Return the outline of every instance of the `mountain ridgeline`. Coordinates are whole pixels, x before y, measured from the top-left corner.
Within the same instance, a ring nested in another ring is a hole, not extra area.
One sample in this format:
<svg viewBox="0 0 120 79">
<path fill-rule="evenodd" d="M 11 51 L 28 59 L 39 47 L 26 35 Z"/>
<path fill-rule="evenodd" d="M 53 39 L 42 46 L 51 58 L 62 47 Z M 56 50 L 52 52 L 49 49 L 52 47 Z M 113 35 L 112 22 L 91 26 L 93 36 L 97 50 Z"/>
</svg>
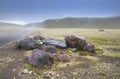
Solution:
<svg viewBox="0 0 120 79">
<path fill-rule="evenodd" d="M 107 29 L 111 28 L 115 29 L 120 28 L 120 16 L 116 17 L 111 17 L 97 18 L 77 18 L 69 17 L 61 19 L 51 19 L 45 20 L 44 22 L 38 23 L 40 22 L 28 24 L 25 26 L 34 26 L 48 28 L 109 28 Z"/>
<path fill-rule="evenodd" d="M 95 28 L 100 29 L 98 28 L 102 29 L 100 28 L 115 29 L 120 29 L 120 16 L 115 16 L 117 17 L 108 17 L 94 18 L 88 17 L 90 18 L 84 17 L 78 18 L 70 17 L 59 19 L 49 19 L 42 22 L 30 23 L 25 25 L 21 25 L 10 23 L 0 22 L 0 26 L 22 26 L 33 27 L 48 28 Z"/>
<path fill-rule="evenodd" d="M 22 26 L 17 24 L 12 23 L 0 22 L 0 26 Z"/>
</svg>

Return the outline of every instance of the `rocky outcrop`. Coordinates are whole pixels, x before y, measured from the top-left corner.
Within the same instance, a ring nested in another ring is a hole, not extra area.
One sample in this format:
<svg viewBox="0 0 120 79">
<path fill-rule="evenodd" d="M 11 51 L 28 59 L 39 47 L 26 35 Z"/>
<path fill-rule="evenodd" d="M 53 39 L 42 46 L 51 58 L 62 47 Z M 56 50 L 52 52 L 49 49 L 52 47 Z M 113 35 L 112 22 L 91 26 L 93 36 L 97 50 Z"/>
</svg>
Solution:
<svg viewBox="0 0 120 79">
<path fill-rule="evenodd" d="M 59 48 L 66 48 L 66 44 L 63 42 L 58 40 L 47 38 L 48 39 L 44 39 L 43 42 L 45 45 L 53 45 Z"/>
<path fill-rule="evenodd" d="M 35 66 L 40 67 L 45 65 L 49 65 L 53 63 L 54 60 L 59 61 L 69 61 L 69 55 L 63 53 L 61 54 L 57 54 L 57 47 L 60 48 L 64 48 L 68 47 L 72 49 L 71 50 L 74 52 L 78 50 L 81 51 L 79 50 L 84 50 L 89 52 L 91 53 L 95 53 L 95 46 L 93 44 L 89 43 L 85 40 L 85 38 L 77 36 L 70 35 L 65 37 L 65 42 L 58 40 L 48 38 L 44 38 L 44 37 L 37 35 L 39 36 L 32 36 L 25 39 L 19 40 L 16 42 L 16 44 L 18 48 L 27 49 L 33 49 L 32 54 L 28 56 L 28 59 L 29 63 Z"/>
<path fill-rule="evenodd" d="M 77 50 L 83 50 L 86 44 L 87 44 L 86 40 L 82 37 L 79 37 L 71 35 L 70 36 L 66 36 L 65 39 L 65 40 L 67 47 L 73 48 L 77 48 Z"/>
<path fill-rule="evenodd" d="M 39 47 L 43 44 L 41 40 L 36 40 L 32 38 L 28 38 L 24 39 L 18 40 L 17 39 L 16 44 L 18 48 L 26 49 L 30 50 L 28 49 L 34 49 Z"/>
<path fill-rule="evenodd" d="M 57 53 L 56 47 L 52 45 L 43 45 L 43 47 L 42 45 L 40 49 L 51 53 Z"/>
<path fill-rule="evenodd" d="M 41 41 L 45 39 L 45 38 L 39 35 L 37 35 L 33 37 L 35 40 L 41 40 Z"/>
<path fill-rule="evenodd" d="M 40 67 L 45 65 L 49 65 L 53 63 L 53 58 L 51 54 L 45 51 L 37 49 L 34 49 L 32 53 L 28 58 L 29 63 L 35 66 Z"/>
<path fill-rule="evenodd" d="M 68 35 L 70 36 L 66 36 L 65 39 L 65 40 L 67 47 L 74 48 L 76 48 L 78 50 L 85 50 L 92 53 L 95 53 L 95 48 L 93 44 L 88 43 L 85 39 L 85 38 L 72 35 Z"/>
</svg>

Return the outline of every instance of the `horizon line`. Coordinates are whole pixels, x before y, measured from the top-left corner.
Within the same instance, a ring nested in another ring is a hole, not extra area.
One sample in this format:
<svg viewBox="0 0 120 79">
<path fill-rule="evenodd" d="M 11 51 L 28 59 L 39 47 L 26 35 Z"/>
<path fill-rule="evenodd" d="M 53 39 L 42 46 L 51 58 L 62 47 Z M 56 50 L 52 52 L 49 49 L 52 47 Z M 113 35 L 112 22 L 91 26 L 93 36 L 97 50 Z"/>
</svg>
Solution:
<svg viewBox="0 0 120 79">
<path fill-rule="evenodd" d="M 33 23 L 43 22 L 47 20 L 58 19 L 72 18 L 111 18 L 120 17 L 120 15 L 116 16 L 79 16 L 81 17 L 73 16 L 62 17 L 56 18 L 48 18 L 41 21 L 28 22 L 16 20 L 9 21 L 11 20 L 4 21 L 0 21 L 0 22 L 9 23 L 13 24 L 24 25 L 28 24 Z"/>
</svg>

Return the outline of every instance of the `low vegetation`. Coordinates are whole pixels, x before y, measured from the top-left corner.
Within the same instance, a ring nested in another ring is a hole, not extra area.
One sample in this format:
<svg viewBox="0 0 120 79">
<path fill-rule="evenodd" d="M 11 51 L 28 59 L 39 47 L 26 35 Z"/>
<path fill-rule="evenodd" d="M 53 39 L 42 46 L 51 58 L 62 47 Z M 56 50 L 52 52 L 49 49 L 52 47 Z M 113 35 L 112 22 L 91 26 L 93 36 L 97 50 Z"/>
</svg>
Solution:
<svg viewBox="0 0 120 79">
<path fill-rule="evenodd" d="M 70 60 L 66 62 L 62 61 L 59 62 L 55 61 L 53 62 L 55 63 L 49 66 L 40 67 L 40 68 L 30 65 L 27 60 L 27 56 L 31 54 L 33 52 L 30 50 L 27 51 L 22 49 L 21 50 L 16 48 L 15 45 L 15 43 L 10 44 L 5 47 L 0 49 L 0 59 L 6 60 L 1 62 L 0 63 L 0 74 L 1 72 L 0 78 L 3 79 L 3 78 L 10 79 L 19 79 L 17 78 L 24 79 L 44 79 L 44 77 L 46 74 L 50 76 L 50 79 L 100 79 L 119 79 L 120 77 L 120 41 L 120 33 L 119 35 L 120 29 L 106 29 L 102 32 L 101 32 L 97 29 L 76 29 L 72 28 L 60 29 L 43 29 L 39 28 L 30 34 L 29 36 L 36 35 L 41 35 L 45 37 L 49 37 L 54 38 L 60 40 L 64 40 L 64 37 L 67 35 L 76 35 L 85 37 L 87 40 L 88 41 L 94 44 L 95 44 L 96 50 L 96 54 L 92 54 L 85 51 L 80 51 L 72 52 L 70 48 L 66 49 L 57 49 L 57 53 L 60 54 L 60 53 L 67 54 L 70 56 Z M 22 74 L 22 72 L 24 69 L 28 69 L 28 71 L 33 71 L 33 74 Z M 5 68 L 2 64 L 6 65 Z M 8 75 L 4 75 L 7 74 L 8 72 Z"/>
<path fill-rule="evenodd" d="M 20 29 L 20 27 L 8 26 L 0 26 L 0 32 L 3 31 L 8 31 L 13 30 Z"/>
</svg>

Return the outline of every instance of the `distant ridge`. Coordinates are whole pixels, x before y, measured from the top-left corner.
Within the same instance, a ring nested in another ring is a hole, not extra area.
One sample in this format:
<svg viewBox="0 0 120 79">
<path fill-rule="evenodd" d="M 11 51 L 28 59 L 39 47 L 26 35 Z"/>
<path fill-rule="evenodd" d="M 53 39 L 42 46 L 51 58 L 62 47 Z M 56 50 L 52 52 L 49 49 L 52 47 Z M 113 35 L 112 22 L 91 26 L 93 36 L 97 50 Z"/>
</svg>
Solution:
<svg viewBox="0 0 120 79">
<path fill-rule="evenodd" d="M 22 26 L 17 24 L 12 23 L 2 22 L 0 22 L 0 26 Z"/>
<path fill-rule="evenodd" d="M 25 25 L 28 26 L 34 26 L 48 28 L 116 28 L 114 29 L 120 28 L 120 16 L 115 16 L 117 17 L 106 17 L 98 18 L 92 17 L 94 18 L 90 17 L 84 17 L 78 18 L 72 17 L 68 17 L 61 19 L 50 19 L 46 20 L 43 22 L 32 23 Z"/>
</svg>

